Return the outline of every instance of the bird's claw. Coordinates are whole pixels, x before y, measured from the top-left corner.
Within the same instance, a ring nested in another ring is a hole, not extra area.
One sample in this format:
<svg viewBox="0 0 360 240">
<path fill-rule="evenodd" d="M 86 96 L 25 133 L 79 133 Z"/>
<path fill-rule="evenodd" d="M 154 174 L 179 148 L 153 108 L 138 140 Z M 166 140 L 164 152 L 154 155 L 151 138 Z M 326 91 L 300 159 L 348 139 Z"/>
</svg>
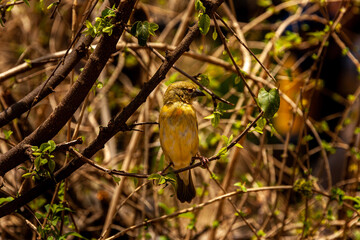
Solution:
<svg viewBox="0 0 360 240">
<path fill-rule="evenodd" d="M 201 167 L 203 168 L 207 168 L 209 163 L 209 159 L 203 156 L 200 156 L 199 159 L 200 159 Z"/>
</svg>

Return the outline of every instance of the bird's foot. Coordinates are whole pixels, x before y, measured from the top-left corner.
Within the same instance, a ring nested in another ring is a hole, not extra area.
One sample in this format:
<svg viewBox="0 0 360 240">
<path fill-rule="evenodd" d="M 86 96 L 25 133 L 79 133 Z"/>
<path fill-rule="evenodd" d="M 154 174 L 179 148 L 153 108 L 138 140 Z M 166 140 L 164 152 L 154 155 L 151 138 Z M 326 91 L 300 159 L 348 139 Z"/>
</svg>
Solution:
<svg viewBox="0 0 360 240">
<path fill-rule="evenodd" d="M 199 156 L 199 158 L 201 165 L 202 168 L 208 168 L 209 160 L 209 159 L 203 156 Z"/>
</svg>

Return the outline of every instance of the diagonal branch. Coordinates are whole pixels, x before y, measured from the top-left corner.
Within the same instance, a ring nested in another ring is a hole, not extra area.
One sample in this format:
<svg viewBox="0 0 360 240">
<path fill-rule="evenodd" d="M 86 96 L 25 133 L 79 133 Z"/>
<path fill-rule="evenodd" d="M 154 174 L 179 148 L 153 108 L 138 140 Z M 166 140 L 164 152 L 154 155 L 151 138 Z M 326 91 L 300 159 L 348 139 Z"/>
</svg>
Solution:
<svg viewBox="0 0 360 240">
<path fill-rule="evenodd" d="M 71 89 L 53 112 L 38 128 L 15 147 L 4 154 L 0 156 L 0 175 L 4 175 L 4 174 L 18 165 L 24 162 L 27 158 L 24 151 L 27 144 L 34 145 L 39 145 L 54 137 L 63 127 L 80 105 L 90 90 L 112 53 L 116 51 L 116 45 L 122 33 L 129 18 L 136 0 L 129 0 L 121 3 L 120 9 L 116 17 L 117 27 L 114 28 L 113 34 L 109 36 L 106 34 L 102 36 L 99 43 L 87 62 L 77 81 L 76 81 Z"/>
<path fill-rule="evenodd" d="M 16 73 L 21 73 L 44 64 L 44 62 L 56 61 L 58 58 L 63 57 L 50 77 L 44 82 L 24 97 L 0 113 L 0 127 L 4 126 L 14 119 L 19 117 L 28 110 L 35 104 L 39 102 L 54 91 L 54 90 L 68 75 L 80 60 L 86 56 L 88 48 L 93 41 L 94 37 L 82 35 L 72 51 L 71 46 L 68 50 L 60 52 L 56 54 L 42 57 L 37 59 L 31 63 L 31 67 L 26 62 L 14 68 L 0 74 L 0 82 L 1 82 L 12 76 Z M 105 1 L 100 10 L 101 11 L 110 5 L 110 1 Z"/>
<path fill-rule="evenodd" d="M 192 42 L 199 33 L 198 23 L 190 28 L 186 35 L 175 50 L 168 53 L 164 61 L 157 71 L 148 82 L 146 82 L 141 90 L 131 103 L 126 107 L 113 119 L 109 123 L 107 127 L 102 127 L 97 137 L 82 153 L 85 157 L 89 158 L 105 146 L 103 145 L 119 131 L 127 130 L 126 122 L 130 117 L 141 105 L 160 82 L 165 78 L 167 73 L 173 65 L 189 47 Z M 0 207 L 0 218 L 11 213 L 28 202 L 34 199 L 45 191 L 70 175 L 85 163 L 79 158 L 75 158 L 74 160 L 55 173 L 54 179 L 47 179 L 37 185 L 21 196 L 6 204 Z M 208 14 L 212 14 L 223 2 L 225 0 L 218 0 L 213 2 L 209 1 L 204 1 Z M 99 44 L 106 49 L 101 49 L 107 52 L 107 49 L 113 46 L 103 46 L 105 44 L 102 38 Z M 12 157 L 16 156 L 23 157 L 23 153 L 17 154 L 14 151 L 11 155 Z M 2 170 L 1 166 L 4 156 L 0 160 L 0 169 Z M 79 79 L 75 84 L 79 84 L 80 76 Z M 131 0 L 125 2 L 125 3 L 132 2 Z M 95 50 L 94 54 L 100 51 Z M 88 71 L 87 67 L 83 72 Z M 9 154 L 5 158 L 7 161 Z M 132 10 L 127 9 L 129 13 Z M 96 68 L 99 66 L 94 66 L 92 67 Z M 10 170 L 6 168 L 5 170 Z"/>
</svg>

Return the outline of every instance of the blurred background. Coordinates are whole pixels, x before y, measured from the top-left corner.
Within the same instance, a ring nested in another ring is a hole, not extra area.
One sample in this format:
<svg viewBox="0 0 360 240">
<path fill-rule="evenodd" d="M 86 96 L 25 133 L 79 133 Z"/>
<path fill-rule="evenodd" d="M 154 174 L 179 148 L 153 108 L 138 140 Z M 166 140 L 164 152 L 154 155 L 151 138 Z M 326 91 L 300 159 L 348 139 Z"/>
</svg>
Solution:
<svg viewBox="0 0 360 240">
<path fill-rule="evenodd" d="M 279 110 L 273 119 L 263 119 L 240 140 L 241 148 L 234 147 L 219 159 L 208 164 L 211 174 L 204 168 L 192 169 L 197 195 L 192 204 L 181 204 L 176 199 L 171 181 L 161 185 L 155 180 L 139 188 L 147 180 L 131 177 L 111 176 L 88 165 L 82 167 L 54 189 L 48 191 L 27 205 L 27 210 L 0 218 L 1 239 L 36 239 L 41 232 L 49 239 L 72 239 L 81 236 L 88 239 L 98 239 L 102 236 L 110 236 L 147 220 L 169 215 L 179 210 L 199 205 L 225 193 L 218 184 L 227 192 L 239 190 L 239 186 L 252 187 L 294 185 L 298 179 L 305 179 L 318 191 L 309 197 L 301 191 L 277 190 L 252 192 L 231 197 L 233 205 L 223 200 L 195 210 L 129 231 L 116 239 L 250 239 L 261 236 L 271 239 L 283 237 L 309 239 L 333 238 L 360 239 L 357 221 L 360 212 L 336 202 L 332 189 L 340 189 L 353 198 L 359 197 L 360 125 L 360 81 L 359 77 L 360 31 L 360 1 L 247 0 L 239 1 L 227 0 L 216 12 L 234 32 L 217 20 L 232 55 L 246 78 L 240 78 L 237 74 L 211 19 L 209 32 L 205 35 L 199 34 L 185 54 L 176 62 L 176 66 L 191 76 L 205 75 L 209 80 L 207 88 L 235 105 L 218 104 L 215 110 L 211 96 L 204 97 L 194 104 L 197 112 L 199 126 L 200 152 L 205 157 L 216 155 L 231 139 L 236 137 L 255 119 L 259 112 L 253 99 L 244 85 L 245 80 L 256 96 L 260 88 L 279 88 L 281 99 Z M 101 1 L 68 0 L 56 1 L 0 1 L 0 108 L 1 112 L 24 97 L 49 77 L 83 23 L 91 6 L 96 5 L 88 20 L 93 21 L 100 15 Z M 106 126 L 112 118 L 130 103 L 163 62 L 148 49 L 140 46 L 135 38 L 126 31 L 119 41 L 116 52 L 108 62 L 82 106 L 53 140 L 58 144 L 80 136 L 84 142 L 76 148 L 82 150 L 98 135 L 100 126 Z M 91 159 L 104 167 L 132 173 L 151 174 L 166 168 L 159 141 L 157 124 L 147 124 L 135 127 L 140 131 L 120 132 L 106 144 L 105 148 Z M 148 21 L 159 25 L 156 35 L 149 38 L 148 45 L 164 55 L 178 46 L 190 27 L 197 23 L 199 13 L 195 9 L 195 1 L 164 0 L 142 0 L 137 2 L 128 29 L 137 21 Z M 5 153 L 33 131 L 47 118 L 75 82 L 93 49 L 89 49 L 89 55 L 80 61 L 69 76 L 50 95 L 21 116 L 0 128 L 0 152 Z M 164 91 L 172 81 L 188 79 L 172 68 L 165 79 L 130 119 L 127 124 L 157 121 Z M 23 178 L 24 170 L 15 168 L 3 178 L 1 188 L 5 196 L 22 194 L 37 184 L 35 180 Z M 55 155 L 56 171 L 73 158 L 67 152 L 59 152 Z M 233 32 L 252 52 L 275 79 L 275 83 L 251 54 L 240 43 Z M 217 111 L 221 112 L 219 123 L 206 117 Z M 34 166 L 29 160 L 23 166 L 29 169 Z M 100 37 L 96 37 L 91 45 L 94 49 Z M 27 66 L 27 70 L 17 70 L 18 66 Z M 348 203 L 352 206 L 357 202 L 348 198 Z"/>
</svg>

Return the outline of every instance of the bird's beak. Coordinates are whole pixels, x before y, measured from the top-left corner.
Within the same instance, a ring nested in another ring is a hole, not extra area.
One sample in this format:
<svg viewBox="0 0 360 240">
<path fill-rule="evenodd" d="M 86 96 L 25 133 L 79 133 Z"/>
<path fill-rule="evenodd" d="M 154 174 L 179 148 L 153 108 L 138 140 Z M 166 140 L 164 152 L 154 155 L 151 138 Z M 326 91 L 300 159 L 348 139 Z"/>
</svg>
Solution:
<svg viewBox="0 0 360 240">
<path fill-rule="evenodd" d="M 205 96 L 205 95 L 201 90 L 197 89 L 193 92 L 192 97 L 194 97 Z"/>
</svg>

